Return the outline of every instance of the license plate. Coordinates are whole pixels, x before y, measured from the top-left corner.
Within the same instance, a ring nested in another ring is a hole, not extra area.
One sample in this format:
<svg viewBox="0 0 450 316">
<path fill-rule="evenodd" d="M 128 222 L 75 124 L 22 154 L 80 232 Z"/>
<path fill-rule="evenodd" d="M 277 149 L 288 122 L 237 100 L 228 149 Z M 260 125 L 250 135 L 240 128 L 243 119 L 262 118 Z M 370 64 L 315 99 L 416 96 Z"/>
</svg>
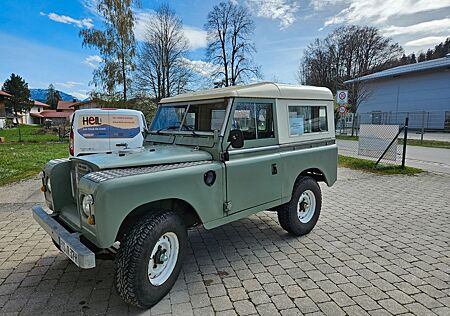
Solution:
<svg viewBox="0 0 450 316">
<path fill-rule="evenodd" d="M 60 244 L 60 247 L 63 253 L 69 258 L 78 266 L 79 266 L 79 260 L 78 255 L 64 240 L 60 238 L 59 240 Z"/>
</svg>

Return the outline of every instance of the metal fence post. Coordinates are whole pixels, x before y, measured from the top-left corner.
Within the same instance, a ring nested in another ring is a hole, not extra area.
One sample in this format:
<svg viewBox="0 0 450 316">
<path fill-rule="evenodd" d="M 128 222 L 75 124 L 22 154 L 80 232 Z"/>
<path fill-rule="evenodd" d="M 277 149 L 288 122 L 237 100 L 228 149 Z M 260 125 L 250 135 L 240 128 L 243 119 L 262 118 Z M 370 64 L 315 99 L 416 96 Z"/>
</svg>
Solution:
<svg viewBox="0 0 450 316">
<path fill-rule="evenodd" d="M 422 118 L 422 122 L 421 137 L 421 145 L 423 142 L 424 135 L 425 121 L 425 116 L 426 112 L 424 111 L 423 110 Z"/>
<path fill-rule="evenodd" d="M 404 133 L 403 146 L 402 163 L 402 168 L 406 167 L 405 166 L 406 151 L 407 143 L 408 125 L 409 118 L 407 115 L 405 119 Z"/>
</svg>

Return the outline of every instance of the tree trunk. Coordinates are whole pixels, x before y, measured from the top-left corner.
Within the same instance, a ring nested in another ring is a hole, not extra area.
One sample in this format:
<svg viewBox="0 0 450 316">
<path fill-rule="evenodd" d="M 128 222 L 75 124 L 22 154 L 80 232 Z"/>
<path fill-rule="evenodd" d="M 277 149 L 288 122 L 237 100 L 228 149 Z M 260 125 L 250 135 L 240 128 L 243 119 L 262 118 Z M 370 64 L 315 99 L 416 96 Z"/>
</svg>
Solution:
<svg viewBox="0 0 450 316">
<path fill-rule="evenodd" d="M 123 98 L 125 106 L 126 107 L 127 107 L 126 103 L 127 99 L 127 87 L 126 72 L 125 59 L 123 45 L 122 43 L 122 52 L 121 61 L 123 81 Z"/>
</svg>

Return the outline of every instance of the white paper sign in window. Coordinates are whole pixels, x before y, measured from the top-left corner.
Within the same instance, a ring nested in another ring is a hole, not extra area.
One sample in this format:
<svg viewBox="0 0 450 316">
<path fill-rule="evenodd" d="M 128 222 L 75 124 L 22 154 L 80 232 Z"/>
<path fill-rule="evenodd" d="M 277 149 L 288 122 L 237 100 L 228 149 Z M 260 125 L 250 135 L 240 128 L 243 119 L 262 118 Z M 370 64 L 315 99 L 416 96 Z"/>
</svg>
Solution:
<svg viewBox="0 0 450 316">
<path fill-rule="evenodd" d="M 304 132 L 304 117 L 301 115 L 299 115 L 295 112 L 290 112 L 289 115 L 289 126 L 290 136 L 298 136 L 303 134 Z"/>
<path fill-rule="evenodd" d="M 309 133 L 328 132 L 328 127 L 326 111 L 326 106 L 288 106 L 289 116 L 289 136 L 298 136 Z"/>
</svg>

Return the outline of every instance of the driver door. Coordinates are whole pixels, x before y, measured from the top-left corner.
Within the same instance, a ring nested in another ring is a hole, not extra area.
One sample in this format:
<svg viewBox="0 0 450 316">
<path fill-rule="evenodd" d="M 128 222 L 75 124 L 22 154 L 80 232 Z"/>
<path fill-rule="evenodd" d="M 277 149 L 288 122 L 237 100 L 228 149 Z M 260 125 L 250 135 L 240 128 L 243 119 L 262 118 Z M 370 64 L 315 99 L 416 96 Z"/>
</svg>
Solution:
<svg viewBox="0 0 450 316">
<path fill-rule="evenodd" d="M 231 116 L 229 130 L 240 129 L 244 136 L 244 147 L 239 149 L 229 148 L 229 161 L 225 161 L 226 171 L 226 202 L 228 214 L 235 213 L 257 207 L 263 208 L 268 203 L 281 199 L 281 180 L 279 172 L 280 157 L 275 125 L 276 125 L 274 104 L 273 100 L 262 101 L 258 100 L 236 100 L 237 103 Z"/>
</svg>

